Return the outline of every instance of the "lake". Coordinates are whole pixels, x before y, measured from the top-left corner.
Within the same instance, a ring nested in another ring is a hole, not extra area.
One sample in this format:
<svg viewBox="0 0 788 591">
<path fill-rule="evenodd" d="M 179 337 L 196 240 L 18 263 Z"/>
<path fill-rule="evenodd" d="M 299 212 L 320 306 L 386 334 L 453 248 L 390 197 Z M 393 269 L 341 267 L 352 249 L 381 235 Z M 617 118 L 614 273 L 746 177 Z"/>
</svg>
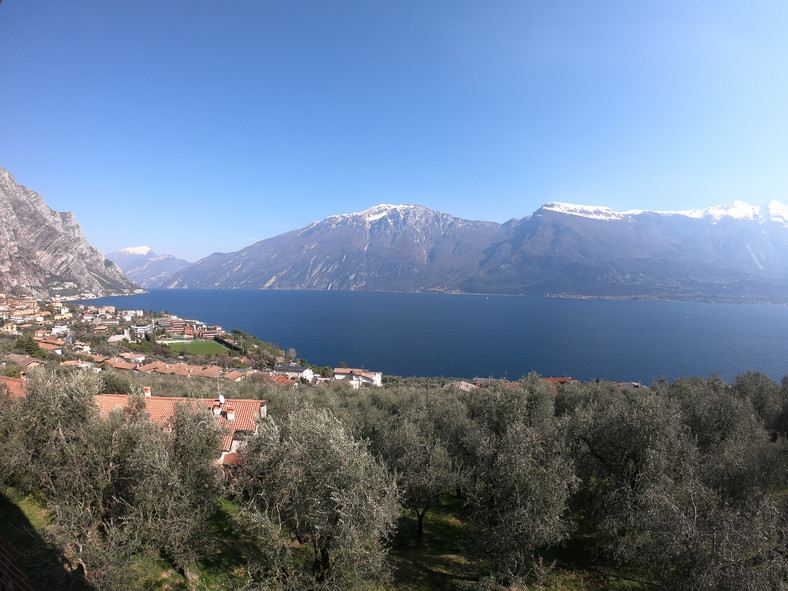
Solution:
<svg viewBox="0 0 788 591">
<path fill-rule="evenodd" d="M 788 373 L 788 306 L 463 295 L 361 292 L 229 290 L 156 290 L 141 295 L 98 299 L 89 303 L 110 304 L 120 308 L 162 311 L 222 326 L 227 332 L 234 327 L 286 349 L 292 347 L 311 364 L 336 366 L 341 363 L 401 376 L 492 377 L 516 380 L 533 370 L 546 377 L 568 376 L 582 380 L 636 381 L 647 384 L 662 377 L 672 380 L 683 375 L 707 377 L 718 372 L 726 382 L 748 370 L 760 371 L 778 382 Z"/>
</svg>

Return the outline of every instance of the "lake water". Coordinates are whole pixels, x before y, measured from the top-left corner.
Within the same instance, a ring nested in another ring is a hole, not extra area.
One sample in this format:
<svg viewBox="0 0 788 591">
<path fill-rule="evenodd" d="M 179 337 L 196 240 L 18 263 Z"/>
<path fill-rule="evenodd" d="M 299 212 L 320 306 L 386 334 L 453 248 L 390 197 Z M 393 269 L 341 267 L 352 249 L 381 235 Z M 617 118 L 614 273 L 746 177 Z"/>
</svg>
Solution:
<svg viewBox="0 0 788 591">
<path fill-rule="evenodd" d="M 778 382 L 788 373 L 788 306 L 626 301 L 493 296 L 356 292 L 228 290 L 158 290 L 142 295 L 91 300 L 120 308 L 162 311 L 222 326 L 227 331 L 235 327 L 286 349 L 292 347 L 311 364 L 337 366 L 341 362 L 398 376 L 495 377 L 515 380 L 533 370 L 544 376 L 567 376 L 582 380 L 638 381 L 649 385 L 654 379 L 719 374 L 727 381 L 748 370 L 760 371 Z"/>
</svg>

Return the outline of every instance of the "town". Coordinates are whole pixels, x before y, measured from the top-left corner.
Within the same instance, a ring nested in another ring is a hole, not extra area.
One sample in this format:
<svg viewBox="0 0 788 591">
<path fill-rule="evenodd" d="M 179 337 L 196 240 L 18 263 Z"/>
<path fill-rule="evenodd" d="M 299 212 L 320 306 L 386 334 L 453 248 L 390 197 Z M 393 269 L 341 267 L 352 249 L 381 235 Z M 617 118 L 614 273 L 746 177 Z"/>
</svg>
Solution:
<svg viewBox="0 0 788 591">
<path fill-rule="evenodd" d="M 10 299 L 0 295 L 0 317 L 3 337 L 21 340 L 17 346 L 18 351 L 7 355 L 4 361 L 7 374 L 16 377 L 27 368 L 43 364 L 47 357 L 57 360 L 60 364 L 99 371 L 110 368 L 141 373 L 222 379 L 239 382 L 253 375 L 259 380 L 281 386 L 317 385 L 342 380 L 355 389 L 363 385 L 382 386 L 382 372 L 344 367 L 317 367 L 297 358 L 294 349 L 285 351 L 236 329 L 228 333 L 220 326 L 207 324 L 199 320 L 181 318 L 173 314 L 117 309 L 113 306 L 54 302 L 46 303 L 30 298 Z M 201 363 L 189 363 L 183 359 L 199 359 Z"/>
</svg>

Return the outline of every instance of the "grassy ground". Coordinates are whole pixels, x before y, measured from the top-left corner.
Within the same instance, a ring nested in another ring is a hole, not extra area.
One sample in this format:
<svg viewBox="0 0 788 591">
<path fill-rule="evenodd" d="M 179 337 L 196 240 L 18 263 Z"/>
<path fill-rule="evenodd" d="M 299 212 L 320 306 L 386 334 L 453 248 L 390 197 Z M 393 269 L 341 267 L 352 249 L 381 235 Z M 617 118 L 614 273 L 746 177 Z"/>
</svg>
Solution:
<svg viewBox="0 0 788 591">
<path fill-rule="evenodd" d="M 416 538 L 416 519 L 412 516 L 402 517 L 390 554 L 394 570 L 392 583 L 388 589 L 409 591 L 470 589 L 477 581 L 490 575 L 489 568 L 474 549 L 474 538 L 476 533 L 467 520 L 461 500 L 449 497 L 437 508 L 429 511 L 425 517 L 423 538 Z M 656 588 L 638 576 L 594 560 L 587 540 L 570 540 L 565 546 L 546 553 L 544 557 L 525 578 L 523 591 L 549 590 L 562 591 L 644 591 Z"/>
<path fill-rule="evenodd" d="M 423 538 L 416 537 L 416 519 L 411 515 L 402 516 L 390 550 L 393 579 L 382 591 L 470 590 L 479 579 L 489 575 L 489 568 L 474 549 L 475 530 L 467 519 L 461 500 L 448 497 L 440 507 L 430 510 L 425 517 Z M 135 583 L 128 590 L 171 591 L 228 591 L 242 586 L 246 579 L 246 564 L 253 547 L 247 534 L 240 530 L 234 518 L 239 509 L 231 502 L 224 500 L 218 505 L 211 524 L 217 539 L 210 558 L 197 565 L 190 580 L 161 557 L 140 557 L 133 566 Z M 13 550 L 19 566 L 27 575 L 35 589 L 55 589 L 68 588 L 77 591 L 87 588 L 45 541 L 45 531 L 48 524 L 46 510 L 32 498 L 19 496 L 10 490 L 0 496 L 0 533 Z M 649 591 L 657 587 L 638 576 L 593 560 L 587 539 L 573 539 L 561 548 L 551 550 L 526 578 L 519 591 L 553 590 L 564 591 Z"/>
<path fill-rule="evenodd" d="M 228 349 L 213 340 L 194 340 L 175 343 L 168 343 L 167 346 L 177 352 L 184 351 L 191 354 L 200 355 L 214 355 L 228 352 Z"/>
<path fill-rule="evenodd" d="M 4 539 L 17 566 L 25 575 L 34 589 L 70 589 L 74 591 L 87 591 L 88 587 L 77 573 L 67 565 L 60 554 L 48 544 L 44 536 L 48 521 L 46 509 L 32 497 L 20 495 L 11 488 L 0 489 L 0 535 Z"/>
<path fill-rule="evenodd" d="M 410 591 L 432 589 L 456 589 L 464 583 L 477 580 L 485 574 L 481 562 L 467 558 L 473 554 L 470 545 L 474 533 L 463 516 L 462 503 L 450 497 L 441 506 L 429 511 L 425 516 L 423 538 L 416 538 L 417 526 L 415 518 L 412 514 L 402 517 L 390 554 L 391 561 L 393 565 L 393 583 L 391 589 Z"/>
</svg>

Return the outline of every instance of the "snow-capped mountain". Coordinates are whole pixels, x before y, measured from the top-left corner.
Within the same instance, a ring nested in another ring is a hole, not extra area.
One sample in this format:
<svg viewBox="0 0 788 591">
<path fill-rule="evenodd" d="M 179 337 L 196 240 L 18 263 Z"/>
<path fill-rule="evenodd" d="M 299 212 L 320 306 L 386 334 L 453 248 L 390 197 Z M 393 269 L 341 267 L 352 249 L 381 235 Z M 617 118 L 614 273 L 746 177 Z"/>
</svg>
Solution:
<svg viewBox="0 0 788 591">
<path fill-rule="evenodd" d="M 740 301 L 788 302 L 788 208 L 774 200 L 765 207 L 754 207 L 742 202 L 703 210 L 670 212 L 638 211 L 615 212 L 611 208 L 548 202 L 531 216 L 502 224 L 461 219 L 416 205 L 379 205 L 362 212 L 331 216 L 308 226 L 257 243 L 233 254 L 216 253 L 163 280 L 159 286 L 175 288 L 222 288 L 444 291 L 484 293 Z"/>
<path fill-rule="evenodd" d="M 152 287 L 164 278 L 190 265 L 190 262 L 175 257 L 171 255 L 157 255 L 149 246 L 125 247 L 117 252 L 109 253 L 107 257 L 118 265 L 131 280 L 143 287 Z"/>
<path fill-rule="evenodd" d="M 500 224 L 465 220 L 416 205 L 379 205 L 363 212 L 331 216 L 320 222 L 259 242 L 238 252 L 227 254 L 215 253 L 165 280 L 161 285 L 167 287 L 374 290 L 409 290 L 452 289 L 466 277 L 475 273 L 484 249 L 504 236 Z"/>
</svg>

